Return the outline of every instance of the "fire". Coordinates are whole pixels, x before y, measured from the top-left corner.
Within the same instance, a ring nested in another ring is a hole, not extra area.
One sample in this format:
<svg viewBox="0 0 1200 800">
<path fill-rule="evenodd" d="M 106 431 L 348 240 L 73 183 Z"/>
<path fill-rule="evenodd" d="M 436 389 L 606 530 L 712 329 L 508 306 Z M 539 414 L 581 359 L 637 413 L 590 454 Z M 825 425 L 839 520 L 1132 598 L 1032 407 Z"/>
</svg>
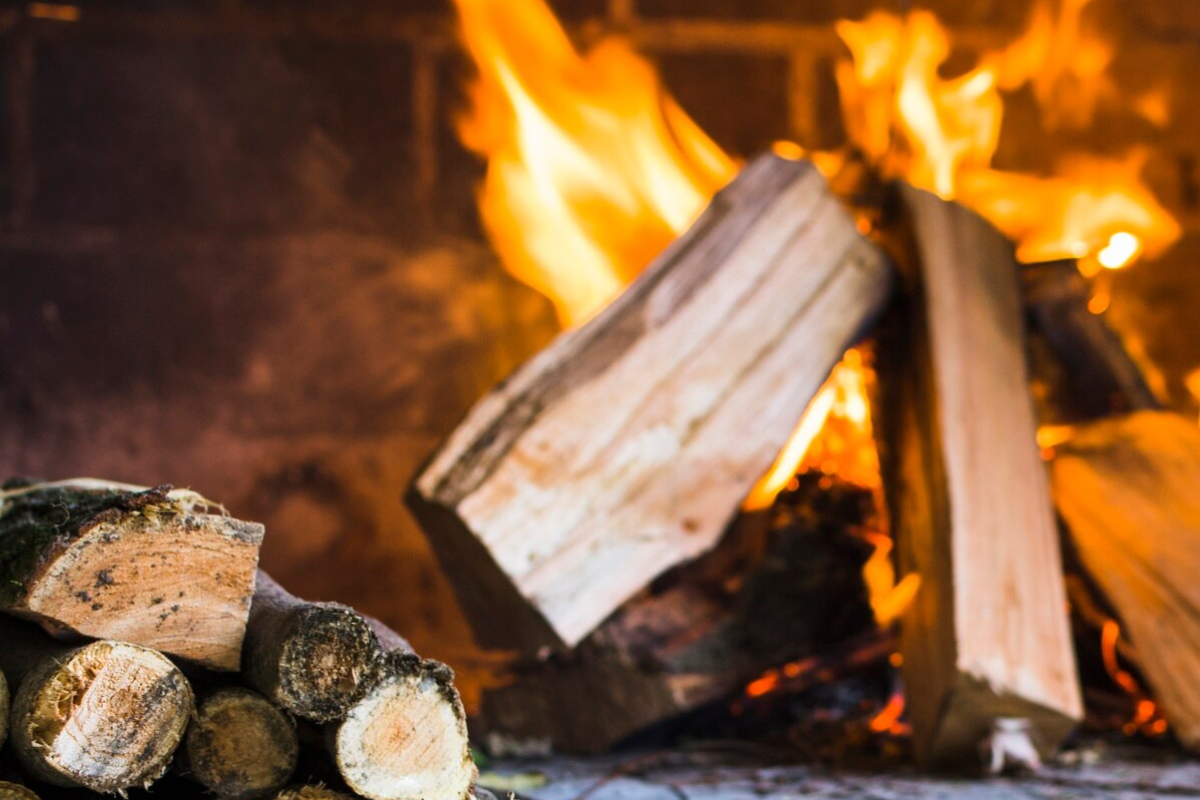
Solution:
<svg viewBox="0 0 1200 800">
<path fill-rule="evenodd" d="M 489 159 L 479 202 L 484 224 L 507 269 L 553 301 L 564 325 L 583 322 L 604 305 L 700 213 L 713 194 L 736 174 L 736 163 L 714 144 L 663 90 L 653 69 L 621 40 L 609 37 L 585 55 L 578 54 L 548 7 L 539 0 L 456 0 L 464 39 L 480 72 L 471 90 L 471 111 L 458 122 L 463 143 Z"/>
<path fill-rule="evenodd" d="M 902 692 L 893 693 L 884 707 L 869 723 L 870 730 L 879 733 L 889 733 L 895 735 L 906 735 L 910 730 L 909 726 L 900 720 L 906 707 L 905 698 Z"/>
<path fill-rule="evenodd" d="M 903 18 L 879 11 L 860 22 L 841 21 L 836 28 L 852 56 L 838 65 L 837 77 L 846 124 L 851 140 L 885 177 L 897 177 L 974 208 L 1018 243 L 1018 257 L 1025 262 L 1077 258 L 1085 272 L 1122 268 L 1141 254 L 1156 255 L 1180 237 L 1180 226 L 1141 183 L 1144 154 L 1135 152 L 1120 160 L 1078 156 L 1062 159 L 1052 175 L 1033 175 L 992 168 L 1003 119 L 1003 93 L 1029 84 L 1043 111 L 1043 123 L 1050 129 L 1089 122 L 1099 101 L 1114 94 L 1104 73 L 1112 57 L 1107 45 L 1084 30 L 1081 17 L 1090 0 L 1065 0 L 1057 19 L 1039 4 L 1026 35 L 1002 51 L 983 55 L 974 68 L 953 79 L 939 74 L 951 51 L 948 33 L 931 13 L 917 10 Z M 1138 103 L 1162 120 L 1162 101 L 1150 93 Z"/>
<path fill-rule="evenodd" d="M 751 491 L 743 505 L 746 510 L 759 510 L 769 507 L 797 473 L 809 469 L 817 469 L 829 474 L 836 474 L 853 483 L 870 488 L 879 487 L 879 462 L 873 439 L 867 395 L 867 371 L 861 350 L 853 349 L 848 351 L 806 410 L 800 422 L 771 468 Z"/>
</svg>

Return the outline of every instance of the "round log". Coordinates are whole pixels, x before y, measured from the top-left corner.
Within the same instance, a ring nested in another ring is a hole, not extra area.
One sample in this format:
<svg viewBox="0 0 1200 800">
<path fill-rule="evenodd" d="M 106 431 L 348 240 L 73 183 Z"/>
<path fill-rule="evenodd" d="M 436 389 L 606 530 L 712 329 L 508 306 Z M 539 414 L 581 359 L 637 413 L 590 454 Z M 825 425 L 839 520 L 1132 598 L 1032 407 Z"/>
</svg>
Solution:
<svg viewBox="0 0 1200 800">
<path fill-rule="evenodd" d="M 440 663 L 399 651 L 388 654 L 381 677 L 331 732 L 330 743 L 336 765 L 350 789 L 369 800 L 464 800 L 469 794 L 477 773 L 469 749 L 465 715 L 458 693 L 454 687 L 452 670 Z"/>
<path fill-rule="evenodd" d="M 186 734 L 184 753 L 189 775 L 216 796 L 225 800 L 256 800 L 278 791 L 289 781 L 297 765 L 299 746 L 294 722 L 265 698 L 251 690 L 231 687 L 218 690 L 200 703 L 196 716 Z"/>
</svg>

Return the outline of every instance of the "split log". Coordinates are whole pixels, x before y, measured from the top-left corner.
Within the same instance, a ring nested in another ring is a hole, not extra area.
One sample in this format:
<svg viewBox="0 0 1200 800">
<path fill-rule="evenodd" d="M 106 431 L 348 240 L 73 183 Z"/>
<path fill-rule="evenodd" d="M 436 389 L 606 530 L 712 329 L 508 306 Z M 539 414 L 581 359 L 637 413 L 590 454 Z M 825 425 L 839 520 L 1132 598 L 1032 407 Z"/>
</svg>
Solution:
<svg viewBox="0 0 1200 800">
<path fill-rule="evenodd" d="M 205 512 L 208 502 L 193 492 L 164 486 L 148 490 L 86 479 L 49 484 L 26 485 L 10 482 L 0 494 L 0 607 L 62 631 L 139 644 L 216 669 L 237 670 L 264 527 Z"/>
<path fill-rule="evenodd" d="M 1069 418 L 1057 421 L 1074 421 L 1097 418 L 1137 410 L 1160 408 L 1161 404 L 1147 382 L 1141 369 L 1125 348 L 1119 336 L 1101 316 L 1088 309 L 1089 293 L 1088 285 L 1073 261 L 1057 261 L 1026 266 L 1021 269 L 1025 303 L 1032 330 L 1047 343 L 1063 376 L 1062 385 L 1056 393 L 1052 404 L 1056 412 Z"/>
<path fill-rule="evenodd" d="M 344 719 L 328 728 L 328 745 L 341 776 L 355 793 L 371 800 L 466 800 L 477 774 L 470 751 L 465 713 L 449 666 L 414 655 L 406 641 L 377 620 L 371 619 L 388 651 L 379 674 L 362 698 L 349 709 Z"/>
<path fill-rule="evenodd" d="M 1194 421 L 1168 412 L 1142 411 L 1130 415 L 1079 425 L 1070 439 L 1055 448 L 1052 470 L 1054 496 L 1081 562 L 1117 612 L 1129 640 L 1143 657 L 1138 664 L 1177 737 L 1189 748 L 1200 751 L 1200 586 L 1195 579 L 1200 570 L 1200 430 Z"/>
<path fill-rule="evenodd" d="M 8 618 L 0 618 L 0 667 L 16 690 L 11 708 L 11 743 L 18 758 L 30 775 L 54 785 L 81 787 L 104 793 L 118 793 L 132 787 L 150 785 L 165 772 L 194 710 L 191 688 L 179 669 L 160 653 L 137 645 L 101 640 L 76 649 L 50 640 L 35 626 Z"/>
<path fill-rule="evenodd" d="M 917 266 L 896 314 L 880 333 L 878 423 L 885 486 L 902 571 L 921 575 L 921 589 L 902 621 L 903 672 L 916 753 L 926 764 L 961 763 L 979 758 L 977 747 L 999 717 L 1026 717 L 1044 754 L 1052 752 L 1080 719 L 1082 710 L 1069 629 L 1057 529 L 1044 468 L 1036 444 L 1036 425 L 1030 396 L 1016 264 L 1011 244 L 984 220 L 963 207 L 906 186 L 901 190 L 915 238 L 909 257 Z"/>
<path fill-rule="evenodd" d="M 546 742 L 559 752 L 602 753 L 637 733 L 742 692 L 748 683 L 769 671 L 830 648 L 875 626 L 861 570 L 873 548 L 855 532 L 873 522 L 874 504 L 870 491 L 839 482 L 823 489 L 821 476 L 804 474 L 795 490 L 784 490 L 771 510 L 747 514 L 737 521 L 715 549 L 693 563 L 677 567 L 623 607 L 574 650 L 516 664 L 511 670 L 512 683 L 484 691 L 476 729 L 487 739 Z"/>
<path fill-rule="evenodd" d="M 377 677 L 382 657 L 380 645 L 368 622 L 353 609 L 337 603 L 309 602 L 296 598 L 263 572 L 259 572 L 247 626 L 243 658 L 243 672 L 247 682 L 273 702 L 297 715 L 320 723 L 342 718 Z"/>
<path fill-rule="evenodd" d="M 0 800 L 40 800 L 37 794 L 28 788 L 22 785 L 5 781 L 0 781 Z"/>
<path fill-rule="evenodd" d="M 250 690 L 231 687 L 216 691 L 201 702 L 186 735 L 184 753 L 187 774 L 217 797 L 227 800 L 256 800 L 278 791 L 290 780 L 297 765 L 299 745 L 294 722 L 264 697 Z"/>
<path fill-rule="evenodd" d="M 830 370 L 875 318 L 891 292 L 891 268 L 878 248 L 859 234 L 853 221 L 812 165 L 764 155 L 749 164 L 684 235 L 655 260 L 621 296 L 584 326 L 564 333 L 476 406 L 415 481 L 408 498 L 485 645 L 532 648 L 549 643 L 575 644 L 661 572 L 713 548 L 753 484 L 767 471 Z"/>
</svg>

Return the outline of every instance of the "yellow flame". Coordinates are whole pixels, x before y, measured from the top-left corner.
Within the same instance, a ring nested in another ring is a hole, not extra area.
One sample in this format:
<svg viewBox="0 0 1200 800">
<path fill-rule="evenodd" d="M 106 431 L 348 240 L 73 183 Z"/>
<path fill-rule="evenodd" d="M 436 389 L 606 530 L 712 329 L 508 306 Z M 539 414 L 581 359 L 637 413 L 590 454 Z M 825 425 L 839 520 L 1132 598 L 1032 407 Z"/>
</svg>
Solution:
<svg viewBox="0 0 1200 800">
<path fill-rule="evenodd" d="M 456 0 L 464 39 L 480 72 L 471 90 L 471 110 L 458 123 L 463 143 L 489 158 L 479 203 L 484 223 L 506 266 L 519 278 L 554 300 L 563 324 L 578 324 L 604 305 L 699 214 L 714 192 L 734 176 L 736 164 L 717 147 L 663 90 L 652 68 L 621 40 L 607 38 L 585 55 L 578 54 L 548 7 L 538 0 Z"/>
<path fill-rule="evenodd" d="M 1011 91 L 1029 83 L 1041 107 L 1046 128 L 1089 122 L 1100 100 L 1112 94 L 1105 72 L 1112 58 L 1108 45 L 1087 32 L 1081 17 L 1090 0 L 1065 0 L 1057 17 L 1039 4 L 1026 34 L 1007 49 L 982 56 L 974 68 L 951 80 L 939 74 L 950 52 L 949 35 L 931 13 L 917 10 L 903 18 L 879 11 L 860 22 L 839 22 L 836 28 L 852 56 L 838 65 L 837 77 L 847 130 L 854 144 L 888 177 L 900 177 L 949 199 L 957 199 L 981 213 L 1017 242 L 1019 259 L 1029 262 L 1067 258 L 1084 258 L 1083 270 L 1118 269 L 1141 254 L 1156 255 L 1180 237 L 1180 226 L 1144 186 L 1140 177 L 1145 155 L 1135 152 L 1123 159 L 1064 158 L 1051 176 L 999 171 L 991 167 L 1003 120 L 1002 90 Z M 1149 104 L 1145 113 L 1162 114 L 1162 104 Z"/>
</svg>

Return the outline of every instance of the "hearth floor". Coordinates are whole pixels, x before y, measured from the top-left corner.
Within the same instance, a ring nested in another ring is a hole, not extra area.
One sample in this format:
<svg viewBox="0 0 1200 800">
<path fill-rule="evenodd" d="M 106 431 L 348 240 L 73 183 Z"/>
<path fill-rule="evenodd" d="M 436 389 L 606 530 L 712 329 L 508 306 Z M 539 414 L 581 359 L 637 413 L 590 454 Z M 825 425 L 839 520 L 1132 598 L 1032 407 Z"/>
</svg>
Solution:
<svg viewBox="0 0 1200 800">
<path fill-rule="evenodd" d="M 1200 762 L 1172 752 L 1123 749 L 1090 752 L 1074 764 L 1044 767 L 1038 774 L 1015 777 L 979 778 L 932 777 L 908 770 L 875 773 L 799 765 L 773 765 L 766 759 L 733 752 L 677 752 L 581 758 L 563 757 L 501 761 L 484 770 L 481 782 L 503 800 L 511 790 L 518 800 L 793 800 L 808 798 L 848 800 L 1144 800 L 1200 796 Z"/>
</svg>

